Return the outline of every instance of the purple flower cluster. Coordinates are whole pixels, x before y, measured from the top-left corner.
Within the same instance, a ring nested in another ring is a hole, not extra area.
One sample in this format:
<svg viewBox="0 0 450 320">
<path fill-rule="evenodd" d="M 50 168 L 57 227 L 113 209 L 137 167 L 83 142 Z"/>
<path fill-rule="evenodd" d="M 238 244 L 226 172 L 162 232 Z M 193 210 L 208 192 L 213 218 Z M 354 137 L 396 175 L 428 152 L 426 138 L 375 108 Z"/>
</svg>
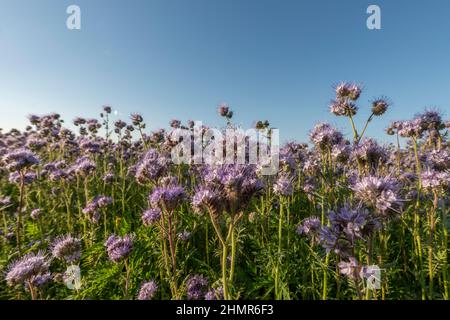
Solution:
<svg viewBox="0 0 450 320">
<path fill-rule="evenodd" d="M 52 253 L 55 258 L 62 260 L 69 264 L 73 263 L 79 260 L 81 256 L 81 240 L 73 237 L 69 235 L 59 237 L 53 242 L 52 247 Z"/>
<path fill-rule="evenodd" d="M 392 211 L 396 212 L 400 209 L 401 203 L 399 196 L 399 185 L 395 180 L 389 177 L 366 176 L 357 181 L 352 187 L 355 197 L 368 206 L 375 208 L 378 212 L 383 213 L 392 212 Z"/>
<path fill-rule="evenodd" d="M 149 200 L 153 207 L 158 207 L 162 209 L 170 212 L 177 208 L 186 198 L 186 194 L 184 188 L 178 184 L 177 178 L 173 177 L 165 177 L 161 182 L 161 186 L 155 187 L 149 197 Z"/>
<path fill-rule="evenodd" d="M 186 284 L 186 288 L 187 298 L 190 300 L 198 300 L 202 299 L 205 295 L 207 291 L 208 285 L 208 281 L 204 276 L 200 275 L 193 275 L 187 280 Z"/>
<path fill-rule="evenodd" d="M 2 161 L 5 165 L 6 169 L 12 172 L 16 172 L 40 163 L 39 159 L 34 153 L 27 149 L 23 148 L 22 149 L 14 150 L 6 154 L 2 157 Z"/>
<path fill-rule="evenodd" d="M 144 225 L 148 227 L 149 226 L 153 225 L 158 222 L 161 218 L 161 210 L 158 208 L 153 208 L 146 210 L 142 215 L 142 220 Z"/>
<path fill-rule="evenodd" d="M 19 284 L 23 284 L 27 282 L 31 282 L 44 275 L 48 275 L 50 262 L 46 255 L 42 251 L 37 253 L 31 253 L 24 256 L 20 259 L 12 263 L 9 267 L 6 276 L 5 280 L 9 286 L 13 286 Z"/>
<path fill-rule="evenodd" d="M 131 252 L 133 247 L 133 242 L 130 236 L 128 235 L 121 237 L 115 235 L 111 235 L 105 243 L 106 250 L 109 258 L 113 262 L 117 263 L 127 258 Z"/>
<path fill-rule="evenodd" d="M 155 296 L 158 289 L 158 286 L 154 280 L 153 280 L 143 283 L 139 291 L 137 299 L 140 300 L 152 300 Z"/>
</svg>

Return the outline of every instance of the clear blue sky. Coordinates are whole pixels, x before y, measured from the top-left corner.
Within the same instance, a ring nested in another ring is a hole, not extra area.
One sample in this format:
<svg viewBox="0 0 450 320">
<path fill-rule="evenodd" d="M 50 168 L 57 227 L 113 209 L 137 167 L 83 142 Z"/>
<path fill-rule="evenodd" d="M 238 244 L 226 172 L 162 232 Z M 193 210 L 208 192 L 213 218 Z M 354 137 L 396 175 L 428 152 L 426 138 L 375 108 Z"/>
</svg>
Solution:
<svg viewBox="0 0 450 320">
<path fill-rule="evenodd" d="M 368 133 L 381 138 L 389 120 L 409 118 L 426 106 L 435 106 L 450 114 L 450 0 L 404 0 L 341 0 L 276 1 L 272 0 L 64 0 L 0 0 L 0 128 L 24 127 L 26 114 L 57 111 L 70 121 L 77 115 L 94 117 L 103 104 L 109 103 L 127 119 L 129 112 L 142 112 L 150 128 L 166 127 L 171 118 L 200 120 L 211 125 L 220 123 L 215 110 L 219 102 L 227 102 L 235 111 L 237 122 L 249 127 L 254 120 L 269 119 L 272 125 L 280 128 L 281 139 L 305 140 L 309 129 L 318 121 L 328 121 L 350 134 L 346 119 L 334 117 L 328 113 L 328 104 L 333 95 L 331 86 L 342 80 L 362 82 L 366 89 L 360 101 L 361 110 L 358 120 L 368 115 L 369 100 L 379 95 L 389 96 L 395 104 L 386 116 L 374 122 Z M 71 4 L 80 5 L 82 14 L 82 31 L 69 31 L 66 27 L 66 7 Z M 382 31 L 369 31 L 366 26 L 368 4 L 378 4 L 382 11 Z"/>
</svg>

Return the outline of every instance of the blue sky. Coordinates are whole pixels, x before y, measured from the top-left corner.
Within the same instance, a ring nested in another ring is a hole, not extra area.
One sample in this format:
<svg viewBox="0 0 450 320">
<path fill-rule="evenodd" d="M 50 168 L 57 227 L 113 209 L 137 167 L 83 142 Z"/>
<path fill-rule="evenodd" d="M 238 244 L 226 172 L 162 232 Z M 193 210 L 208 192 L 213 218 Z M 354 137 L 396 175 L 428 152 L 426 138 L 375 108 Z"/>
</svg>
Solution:
<svg viewBox="0 0 450 320">
<path fill-rule="evenodd" d="M 332 85 L 343 80 L 363 82 L 365 90 L 360 102 L 358 119 L 361 123 L 369 114 L 369 100 L 380 95 L 387 95 L 395 103 L 388 114 L 374 120 L 368 134 L 385 140 L 384 129 L 390 120 L 407 119 L 427 107 L 437 107 L 448 116 L 450 108 L 450 2 L 446 0 L 421 1 L 397 0 L 393 1 L 337 0 L 282 1 L 270 0 L 88 0 L 0 0 L 0 128 L 24 127 L 26 114 L 57 111 L 70 121 L 77 115 L 95 117 L 103 104 L 110 104 L 126 119 L 131 112 L 142 112 L 150 129 L 165 127 L 171 118 L 200 120 L 211 125 L 222 123 L 216 114 L 216 105 L 226 101 L 236 113 L 235 121 L 248 127 L 255 121 L 268 119 L 274 127 L 279 127 L 282 140 L 295 139 L 305 142 L 309 129 L 318 121 L 329 121 L 350 135 L 350 129 L 346 120 L 328 114 L 328 103 L 333 96 Z M 82 30 L 72 32 L 66 28 L 66 8 L 73 3 L 81 7 Z M 366 9 L 371 4 L 380 5 L 382 15 L 382 30 L 369 31 L 366 26 Z"/>
</svg>

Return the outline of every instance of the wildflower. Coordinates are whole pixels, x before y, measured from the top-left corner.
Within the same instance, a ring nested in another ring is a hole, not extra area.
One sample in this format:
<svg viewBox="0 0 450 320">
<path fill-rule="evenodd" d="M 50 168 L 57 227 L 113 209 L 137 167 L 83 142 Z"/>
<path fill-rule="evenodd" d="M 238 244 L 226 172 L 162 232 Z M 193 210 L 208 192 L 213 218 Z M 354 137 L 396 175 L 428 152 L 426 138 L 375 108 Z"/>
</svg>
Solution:
<svg viewBox="0 0 450 320">
<path fill-rule="evenodd" d="M 293 182 L 293 178 L 287 175 L 283 174 L 278 177 L 278 178 L 273 187 L 274 193 L 279 195 L 288 196 L 292 195 L 294 191 Z"/>
<path fill-rule="evenodd" d="M 223 292 L 223 288 L 221 287 L 217 288 L 219 289 L 215 289 L 213 288 L 206 293 L 204 297 L 205 300 L 222 300 L 224 299 Z"/>
<path fill-rule="evenodd" d="M 304 219 L 300 225 L 298 225 L 296 230 L 297 234 L 301 235 L 305 235 L 311 237 L 317 235 L 320 230 L 321 226 L 322 225 L 320 220 L 316 217 L 310 217 L 305 219 Z"/>
<path fill-rule="evenodd" d="M 31 210 L 30 217 L 34 220 L 38 220 L 42 212 L 42 210 L 38 208 Z"/>
<path fill-rule="evenodd" d="M 372 113 L 376 116 L 380 116 L 384 114 L 387 110 L 390 104 L 387 99 L 388 98 L 382 97 L 381 98 L 375 99 L 372 103 Z"/>
<path fill-rule="evenodd" d="M 348 259 L 349 261 L 347 262 L 343 261 L 339 262 L 338 267 L 341 274 L 348 277 L 352 279 L 356 279 L 359 275 L 359 265 L 357 260 L 353 257 L 349 257 Z"/>
<path fill-rule="evenodd" d="M 75 262 L 79 260 L 81 256 L 81 242 L 79 239 L 75 238 L 70 235 L 59 237 L 53 242 L 51 251 L 54 257 L 64 261 L 70 264 Z"/>
<path fill-rule="evenodd" d="M 153 181 L 160 177 L 166 170 L 170 160 L 166 157 L 161 155 L 154 149 L 149 149 L 145 154 L 141 160 L 137 163 L 135 177 L 138 183 L 144 184 L 150 181 Z"/>
<path fill-rule="evenodd" d="M 396 210 L 400 205 L 400 201 L 398 198 L 398 194 L 399 186 L 393 179 L 386 177 L 367 176 L 362 178 L 351 187 L 355 193 L 355 197 L 366 204 L 375 208 L 383 213 L 389 210 Z"/>
<path fill-rule="evenodd" d="M 3 156 L 2 160 L 5 164 L 6 169 L 12 172 L 16 172 L 37 164 L 40 162 L 38 158 L 34 153 L 27 149 L 20 149 L 14 150 L 8 153 Z"/>
<path fill-rule="evenodd" d="M 142 116 L 140 114 L 134 113 L 135 114 L 131 114 L 130 119 L 131 117 L 132 124 L 136 126 L 140 126 L 143 121 L 144 121 Z"/>
<path fill-rule="evenodd" d="M 187 298 L 190 300 L 198 300 L 205 296 L 208 284 L 208 280 L 204 277 L 201 275 L 193 275 L 188 279 L 186 283 L 187 291 Z"/>
<path fill-rule="evenodd" d="M 143 213 L 142 218 L 143 224 L 148 227 L 156 223 L 160 220 L 161 216 L 161 210 L 158 208 L 152 208 L 147 210 Z"/>
<path fill-rule="evenodd" d="M 152 300 L 155 296 L 156 293 L 158 289 L 158 287 L 155 281 L 153 280 L 143 283 L 141 287 L 137 298 L 139 299 L 137 300 Z"/>
<path fill-rule="evenodd" d="M 170 179 L 166 179 L 160 187 L 156 187 L 150 195 L 149 198 L 150 203 L 155 207 L 159 206 L 169 211 L 173 211 L 177 206 L 179 206 L 186 197 L 186 194 L 184 188 L 178 184 L 177 178 L 172 179 L 170 176 Z"/>
<path fill-rule="evenodd" d="M 310 133 L 310 138 L 313 143 L 320 148 L 323 149 L 329 147 L 330 149 L 333 145 L 338 144 L 343 140 L 343 136 L 340 132 L 335 129 L 330 125 L 326 123 L 318 123 L 313 129 Z"/>
<path fill-rule="evenodd" d="M 128 257 L 132 250 L 133 246 L 132 239 L 127 235 L 124 237 L 120 237 L 115 235 L 111 235 L 105 243 L 106 250 L 108 254 L 110 260 L 117 263 L 124 259 Z"/>
<path fill-rule="evenodd" d="M 26 255 L 13 263 L 8 267 L 8 271 L 6 275 L 6 281 L 9 286 L 13 286 L 19 284 L 23 284 L 32 281 L 37 277 L 48 273 L 50 263 L 47 257 L 42 251 L 35 253 L 31 253 Z"/>
</svg>

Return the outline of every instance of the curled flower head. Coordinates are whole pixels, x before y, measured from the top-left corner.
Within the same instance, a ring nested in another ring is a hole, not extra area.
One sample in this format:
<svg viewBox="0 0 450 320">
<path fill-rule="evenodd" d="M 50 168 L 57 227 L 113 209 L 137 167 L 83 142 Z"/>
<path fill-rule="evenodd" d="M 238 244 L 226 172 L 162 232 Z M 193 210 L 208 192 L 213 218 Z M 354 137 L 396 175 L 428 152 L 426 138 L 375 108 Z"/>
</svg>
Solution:
<svg viewBox="0 0 450 320">
<path fill-rule="evenodd" d="M 153 280 L 143 283 L 138 294 L 138 300 L 152 300 L 155 296 L 156 293 L 158 289 L 158 286 L 154 280 Z"/>
<path fill-rule="evenodd" d="M 31 253 L 24 256 L 10 265 L 6 277 L 6 281 L 9 286 L 13 286 L 19 284 L 23 284 L 32 281 L 37 277 L 48 273 L 50 263 L 46 255 L 42 251 L 37 253 Z"/>
<path fill-rule="evenodd" d="M 294 191 L 293 182 L 293 177 L 289 176 L 285 174 L 281 174 L 278 178 L 273 187 L 274 193 L 280 195 L 287 196 L 292 195 Z"/>
<path fill-rule="evenodd" d="M 32 166 L 40 163 L 38 157 L 34 153 L 27 149 L 23 148 L 22 149 L 18 149 L 7 153 L 3 156 L 2 161 L 5 165 L 6 169 L 11 172 L 15 172 Z"/>
<path fill-rule="evenodd" d="M 152 208 L 147 210 L 143 213 L 142 218 L 143 223 L 145 226 L 149 226 L 153 225 L 158 222 L 161 218 L 161 210 L 158 208 Z"/>
<path fill-rule="evenodd" d="M 400 200 L 398 197 L 399 186 L 392 178 L 386 177 L 367 176 L 362 178 L 354 184 L 352 188 L 357 199 L 369 206 L 376 208 L 379 212 L 384 213 L 388 211 L 397 211 L 400 205 Z"/>
<path fill-rule="evenodd" d="M 81 240 L 73 237 L 71 235 L 68 235 L 57 238 L 52 245 L 52 255 L 56 258 L 64 261 L 70 264 L 75 262 L 79 260 L 81 256 Z"/>
<path fill-rule="evenodd" d="M 131 252 L 133 247 L 133 243 L 131 237 L 127 235 L 123 237 L 120 237 L 115 235 L 111 235 L 105 243 L 106 250 L 109 258 L 113 262 L 117 263 L 123 260 L 128 257 Z"/>
<path fill-rule="evenodd" d="M 322 149 L 329 147 L 331 148 L 333 145 L 338 144 L 343 141 L 343 136 L 341 132 L 338 131 L 329 124 L 327 123 L 319 123 L 312 129 L 309 136 L 312 142 L 318 147 Z"/>
<path fill-rule="evenodd" d="M 372 103 L 372 113 L 376 116 L 380 116 L 384 114 L 387 110 L 390 105 L 390 104 L 387 98 L 385 97 L 375 99 Z"/>
<path fill-rule="evenodd" d="M 204 297 L 205 294 L 208 286 L 208 280 L 202 275 L 193 275 L 188 279 L 186 283 L 187 291 L 187 298 L 190 300 L 198 300 Z"/>
<path fill-rule="evenodd" d="M 180 205 L 186 198 L 186 194 L 184 188 L 178 184 L 177 179 L 166 179 L 161 181 L 163 186 L 155 187 L 153 191 L 149 196 L 149 200 L 153 207 L 159 207 L 166 210 L 171 211 Z"/>
</svg>

